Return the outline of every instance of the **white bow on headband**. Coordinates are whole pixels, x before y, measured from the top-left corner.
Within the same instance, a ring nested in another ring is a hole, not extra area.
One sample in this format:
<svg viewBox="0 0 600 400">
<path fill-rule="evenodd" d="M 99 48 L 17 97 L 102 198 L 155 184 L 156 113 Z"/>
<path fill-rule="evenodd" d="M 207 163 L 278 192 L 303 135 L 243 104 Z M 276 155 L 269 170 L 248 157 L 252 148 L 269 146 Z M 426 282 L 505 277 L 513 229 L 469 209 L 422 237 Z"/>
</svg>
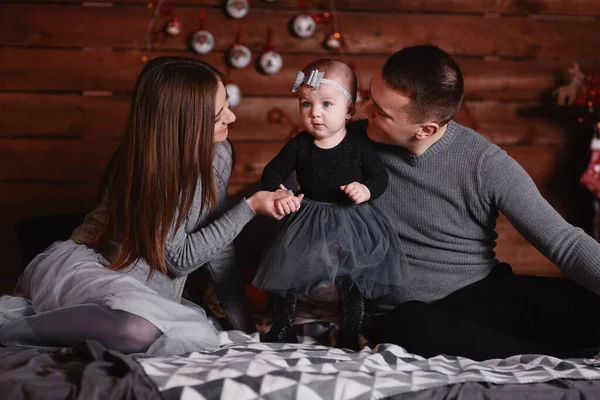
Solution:
<svg viewBox="0 0 600 400">
<path fill-rule="evenodd" d="M 323 79 L 324 73 L 317 70 L 312 70 L 307 77 L 302 71 L 298 71 L 297 74 L 292 91 L 292 92 L 296 92 L 300 90 L 303 85 L 305 84 L 314 90 L 318 89 L 321 83 L 329 84 L 334 87 L 339 91 L 346 97 L 351 101 L 354 101 L 353 97 L 343 88 L 340 85 L 333 81 L 328 79 Z"/>
</svg>

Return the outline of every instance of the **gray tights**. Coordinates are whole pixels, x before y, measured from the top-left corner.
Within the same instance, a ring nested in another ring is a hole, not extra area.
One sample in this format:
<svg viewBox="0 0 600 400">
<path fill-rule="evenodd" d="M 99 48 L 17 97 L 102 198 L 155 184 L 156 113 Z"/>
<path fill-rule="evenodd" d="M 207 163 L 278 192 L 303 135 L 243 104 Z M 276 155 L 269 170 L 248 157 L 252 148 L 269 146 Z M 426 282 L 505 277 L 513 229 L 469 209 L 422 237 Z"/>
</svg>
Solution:
<svg viewBox="0 0 600 400">
<path fill-rule="evenodd" d="M 97 341 L 109 349 L 117 350 L 124 353 L 137 353 L 146 352 L 151 345 L 162 333 L 151 323 L 142 317 L 120 310 L 113 310 L 107 307 L 95 304 L 83 304 L 58 309 L 41 313 L 10 322 L 0 328 L 0 343 L 6 346 L 34 346 L 57 347 L 72 347 L 87 339 L 91 339 Z"/>
</svg>

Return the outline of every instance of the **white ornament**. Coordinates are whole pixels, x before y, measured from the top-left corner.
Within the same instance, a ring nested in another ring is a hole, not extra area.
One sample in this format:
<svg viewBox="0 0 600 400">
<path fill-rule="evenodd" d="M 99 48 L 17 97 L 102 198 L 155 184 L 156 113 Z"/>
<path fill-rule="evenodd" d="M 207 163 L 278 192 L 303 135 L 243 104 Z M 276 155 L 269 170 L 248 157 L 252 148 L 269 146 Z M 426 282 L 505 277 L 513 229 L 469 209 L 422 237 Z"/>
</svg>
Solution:
<svg viewBox="0 0 600 400">
<path fill-rule="evenodd" d="M 333 33 L 328 36 L 328 37 L 325 43 L 327 47 L 327 48 L 335 50 L 336 50 L 342 47 L 341 37 L 339 33 Z"/>
<path fill-rule="evenodd" d="M 241 92 L 239 88 L 236 84 L 232 83 L 227 83 L 225 86 L 228 97 L 228 102 L 230 107 L 235 107 L 239 105 L 241 101 L 241 96 L 242 98 Z"/>
<path fill-rule="evenodd" d="M 312 36 L 315 32 L 316 28 L 316 23 L 313 17 L 309 15 L 304 14 L 300 14 L 295 17 L 293 21 L 293 30 L 296 35 L 301 38 L 308 38 Z"/>
<path fill-rule="evenodd" d="M 252 58 L 252 54 L 250 50 L 246 46 L 239 44 L 234 44 L 229 50 L 228 57 L 229 63 L 235 68 L 241 69 L 247 67 L 251 62 Z"/>
<path fill-rule="evenodd" d="M 239 19 L 243 18 L 248 14 L 249 10 L 249 5 L 248 0 L 227 0 L 226 6 L 226 10 L 228 15 L 235 19 Z"/>
<path fill-rule="evenodd" d="M 192 35 L 190 41 L 191 48 L 198 54 L 206 54 L 210 52 L 214 47 L 215 41 L 213 35 L 209 32 L 205 30 L 196 30 Z"/>
<path fill-rule="evenodd" d="M 182 30 L 182 28 L 181 23 L 179 19 L 180 18 L 174 17 L 170 19 L 165 28 L 165 32 L 170 36 L 176 36 L 180 34 Z"/>
<path fill-rule="evenodd" d="M 281 70 L 283 63 L 282 58 L 280 54 L 274 51 L 266 51 L 260 58 L 260 64 L 261 68 L 265 73 L 270 75 L 275 74 Z"/>
<path fill-rule="evenodd" d="M 368 91 L 360 89 L 357 90 L 357 95 L 356 102 L 357 104 L 368 100 L 369 99 L 369 95 Z"/>
</svg>

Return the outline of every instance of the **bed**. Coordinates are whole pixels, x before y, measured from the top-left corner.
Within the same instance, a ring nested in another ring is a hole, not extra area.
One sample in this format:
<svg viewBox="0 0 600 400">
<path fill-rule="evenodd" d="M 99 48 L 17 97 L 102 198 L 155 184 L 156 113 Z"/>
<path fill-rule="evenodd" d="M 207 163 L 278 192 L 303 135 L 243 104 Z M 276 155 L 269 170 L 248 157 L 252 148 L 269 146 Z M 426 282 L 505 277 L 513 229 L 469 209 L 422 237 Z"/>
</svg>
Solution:
<svg viewBox="0 0 600 400">
<path fill-rule="evenodd" d="M 600 360 L 576 359 L 564 360 L 542 355 L 522 355 L 509 358 L 477 362 L 464 358 L 441 355 L 427 359 L 408 353 L 400 346 L 389 344 L 365 347 L 358 353 L 321 344 L 329 339 L 331 330 L 335 329 L 334 316 L 327 308 L 316 308 L 311 301 L 301 303 L 296 326 L 300 344 L 260 343 L 258 334 L 250 335 L 237 331 L 220 332 L 222 346 L 214 352 L 195 352 L 183 356 L 161 357 L 132 356 L 105 349 L 98 342 L 88 341 L 75 348 L 50 352 L 37 349 L 0 348 L 0 399 L 160 399 L 164 400 L 259 399 L 461 399 L 593 399 L 600 397 Z M 259 314 L 257 320 L 262 327 L 269 326 Z"/>
<path fill-rule="evenodd" d="M 600 399 L 600 360 L 590 359 L 563 360 L 542 355 L 522 355 L 500 360 L 477 362 L 465 358 L 442 356 L 426 359 L 406 352 L 402 347 L 390 344 L 367 347 L 357 352 L 330 347 L 331 333 L 335 328 L 336 314 L 334 306 L 304 298 L 299 307 L 295 322 L 300 344 L 260 343 L 258 334 L 250 336 L 238 331 L 224 331 L 220 333 L 222 346 L 214 352 L 198 352 L 176 357 L 152 357 L 125 355 L 105 348 L 97 342 L 87 341 L 72 349 L 45 351 L 40 349 L 0 348 L 0 399 L 82 399 L 206 400 L 297 399 L 323 400 L 328 399 L 531 399 Z M 31 234 L 40 237 L 40 219 L 19 227 L 24 243 L 36 245 L 22 249 L 26 261 L 54 240 L 62 239 L 53 232 L 39 241 L 30 240 Z M 260 255 L 261 245 L 256 242 L 257 238 L 265 240 L 251 231 L 240 236 L 245 243 L 243 258 L 251 261 Z M 221 316 L 217 306 L 211 303 L 211 292 L 204 287 L 203 298 L 205 309 L 217 319 Z M 269 326 L 268 315 L 257 313 L 255 323 L 264 332 Z M 76 216 L 64 226 L 67 233 L 80 220 L 81 216 Z M 48 225 L 55 232 L 58 223 L 53 218 Z"/>
</svg>

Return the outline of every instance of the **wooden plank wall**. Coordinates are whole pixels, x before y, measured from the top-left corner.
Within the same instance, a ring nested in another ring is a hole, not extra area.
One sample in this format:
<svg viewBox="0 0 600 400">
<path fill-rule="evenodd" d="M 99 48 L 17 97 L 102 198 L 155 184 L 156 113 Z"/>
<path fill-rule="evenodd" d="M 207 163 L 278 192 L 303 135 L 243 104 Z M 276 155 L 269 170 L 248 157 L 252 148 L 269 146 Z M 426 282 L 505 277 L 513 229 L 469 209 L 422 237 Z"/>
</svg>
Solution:
<svg viewBox="0 0 600 400">
<path fill-rule="evenodd" d="M 88 211 L 106 163 L 123 132 L 130 93 L 146 52 L 145 33 L 153 8 L 144 0 L 84 3 L 70 0 L 4 0 L 0 7 L 0 236 L 3 277 L 14 277 L 19 268 L 19 254 L 11 225 L 29 216 Z M 600 31 L 600 11 L 595 0 L 402 0 L 337 0 L 338 19 L 348 46 L 345 58 L 356 64 L 361 88 L 365 88 L 388 55 L 404 46 L 427 43 L 439 45 L 457 58 L 466 78 L 466 102 L 456 120 L 476 129 L 509 152 L 526 168 L 549 200 L 572 222 L 583 225 L 591 222 L 591 197 L 576 183 L 587 145 L 550 119 L 520 117 L 520 111 L 536 106 L 557 83 L 557 78 L 574 61 L 580 62 L 584 71 L 600 71 Z M 234 110 L 239 118 L 230 132 L 238 154 L 233 191 L 256 180 L 266 162 L 277 152 L 291 127 L 268 124 L 266 114 L 277 105 L 295 118 L 296 103 L 289 90 L 297 69 L 315 58 L 332 55 L 321 45 L 327 32 L 321 25 L 312 39 L 299 40 L 288 33 L 289 20 L 303 10 L 298 0 L 252 1 L 249 15 L 239 22 L 224 15 L 221 0 L 174 0 L 173 7 L 183 23 L 184 34 L 175 38 L 166 38 L 156 45 L 154 55 L 172 54 L 200 57 L 224 71 L 224 53 L 242 24 L 242 40 L 258 56 L 265 42 L 267 25 L 273 29 L 274 41 L 284 58 L 284 69 L 275 76 L 263 76 L 253 68 L 233 71 L 230 78 L 240 86 L 245 96 L 241 105 Z M 501 218 L 498 254 L 524 273 L 556 275 L 556 270 Z M 202 58 L 187 50 L 186 36 L 197 28 L 198 11 L 206 11 L 206 27 L 216 38 L 215 50 Z M 315 16 L 328 8 L 327 0 L 307 0 L 308 12 Z"/>
</svg>

